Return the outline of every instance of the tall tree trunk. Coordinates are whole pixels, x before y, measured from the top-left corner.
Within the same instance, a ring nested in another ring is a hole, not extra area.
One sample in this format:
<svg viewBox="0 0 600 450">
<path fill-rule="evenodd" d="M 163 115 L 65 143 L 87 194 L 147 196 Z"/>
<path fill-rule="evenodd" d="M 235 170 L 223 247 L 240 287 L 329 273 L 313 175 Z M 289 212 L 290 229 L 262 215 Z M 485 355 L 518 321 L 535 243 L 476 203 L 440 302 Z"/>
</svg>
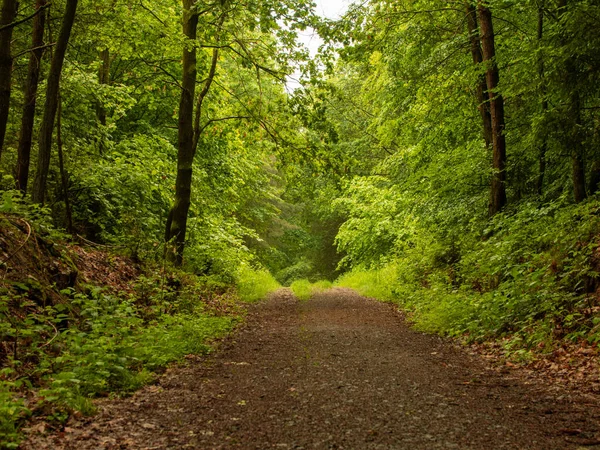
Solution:
<svg viewBox="0 0 600 450">
<path fill-rule="evenodd" d="M 36 9 L 39 11 L 33 22 L 32 41 L 32 50 L 30 55 L 27 78 L 24 95 L 24 103 L 22 115 L 16 172 L 17 189 L 26 194 L 28 184 L 30 161 L 30 157 L 34 125 L 37 96 L 42 58 L 44 53 L 44 34 L 46 13 L 43 9 L 47 6 L 47 0 L 36 0 Z"/>
<path fill-rule="evenodd" d="M 537 193 L 540 197 L 543 193 L 543 189 L 547 163 L 546 157 L 547 151 L 547 133 L 542 133 L 539 151 L 539 172 L 537 182 Z M 541 88 L 542 104 L 541 103 L 542 114 L 545 115 L 548 109 L 548 105 L 545 75 L 545 64 L 543 55 L 540 54 L 538 64 L 538 74 Z M 541 48 L 543 36 L 544 18 L 544 13 L 545 1 L 543 0 L 539 3 L 538 12 L 538 27 L 537 34 L 538 44 Z"/>
<path fill-rule="evenodd" d="M 9 27 L 0 32 L 0 159 L 2 154 L 8 121 L 9 114 L 12 80 L 12 73 L 13 59 L 11 53 L 12 27 Z M 16 17 L 18 8 L 18 4 L 17 0 L 3 0 L 2 7 L 0 14 L 0 26 L 13 23 Z"/>
<path fill-rule="evenodd" d="M 568 56 L 564 65 L 564 87 L 568 95 L 564 121 L 565 127 L 564 131 L 563 144 L 564 149 L 570 152 L 571 156 L 574 200 L 578 203 L 586 199 L 587 195 L 586 191 L 584 153 L 583 139 L 582 135 L 581 102 L 580 94 L 578 85 L 579 81 L 578 71 L 576 61 L 573 56 Z M 568 0 L 559 0 L 559 17 L 564 18 L 568 8 Z M 561 41 L 564 46 L 568 45 L 569 38 L 564 30 Z"/>
<path fill-rule="evenodd" d="M 101 63 L 98 74 L 98 80 L 100 85 L 108 85 L 110 82 L 110 53 L 109 49 L 105 49 L 100 52 L 100 57 Z M 106 112 L 104 108 L 101 104 L 98 104 L 97 109 L 97 117 L 100 124 L 104 126 L 106 125 Z"/>
<path fill-rule="evenodd" d="M 495 39 L 491 10 L 484 4 L 482 0 L 478 0 L 478 15 L 481 37 L 483 60 L 487 67 L 486 74 L 487 89 L 490 100 L 490 109 L 492 125 L 493 169 L 489 215 L 493 216 L 502 210 L 507 203 L 506 188 L 506 143 L 504 134 L 505 122 L 503 97 L 496 92 L 499 82 L 499 72 L 495 56 Z"/>
<path fill-rule="evenodd" d="M 183 53 L 183 65 L 182 88 L 179 108 L 178 131 L 178 162 L 176 182 L 176 192 L 174 202 L 167 221 L 165 237 L 168 242 L 174 240 L 175 248 L 167 251 L 167 257 L 178 266 L 183 263 L 183 253 L 185 246 L 188 214 L 191 202 L 192 168 L 194 156 L 194 106 L 197 66 L 196 48 L 192 46 L 185 46 Z M 183 0 L 184 15 L 183 24 L 184 35 L 190 40 L 195 40 L 197 35 L 198 15 L 194 10 L 195 0 Z"/>
<path fill-rule="evenodd" d="M 108 48 L 101 51 L 100 56 L 101 63 L 98 74 L 98 80 L 100 85 L 110 85 L 110 52 Z M 106 120 L 107 118 L 106 111 L 101 102 L 97 103 L 97 115 L 98 121 L 102 128 L 106 126 Z M 99 145 L 100 154 L 103 154 L 106 149 L 103 133 L 103 128 L 101 131 Z"/>
<path fill-rule="evenodd" d="M 47 178 L 49 170 L 52 144 L 52 138 L 58 104 L 58 100 L 60 85 L 60 80 L 66 52 L 71 33 L 72 28 L 75 18 L 78 0 L 67 0 L 66 6 L 48 77 L 44 113 L 41 125 L 39 140 L 38 157 L 38 165 L 34 182 L 32 194 L 32 200 L 36 203 L 44 204 L 46 190 Z"/>
<path fill-rule="evenodd" d="M 59 160 L 59 166 L 61 177 L 61 182 L 63 191 L 65 206 L 65 214 L 67 226 L 67 233 L 73 234 L 74 229 L 73 228 L 72 214 L 68 191 L 68 178 L 64 162 L 63 142 L 62 135 L 62 100 L 59 94 L 57 118 L 57 149 Z"/>
<path fill-rule="evenodd" d="M 486 148 L 491 148 L 492 144 L 492 123 L 490 110 L 489 97 L 487 90 L 487 85 L 485 75 L 481 75 L 478 81 L 476 93 L 479 111 L 482 118 L 483 128 L 483 132 Z M 467 27 L 469 35 L 472 58 L 475 65 L 479 65 L 483 62 L 483 58 L 477 20 L 477 13 L 476 9 L 470 0 L 466 0 L 467 20 Z"/>
</svg>

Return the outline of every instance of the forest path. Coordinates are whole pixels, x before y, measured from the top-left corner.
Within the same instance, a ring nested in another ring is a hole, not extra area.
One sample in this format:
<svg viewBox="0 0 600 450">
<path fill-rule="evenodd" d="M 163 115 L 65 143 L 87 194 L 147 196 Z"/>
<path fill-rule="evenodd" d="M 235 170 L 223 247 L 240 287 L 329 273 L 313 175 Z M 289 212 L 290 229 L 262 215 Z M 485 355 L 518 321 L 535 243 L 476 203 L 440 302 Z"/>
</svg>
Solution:
<svg viewBox="0 0 600 450">
<path fill-rule="evenodd" d="M 213 355 L 167 373 L 157 385 L 147 387 L 129 399 L 103 402 L 102 413 L 93 418 L 71 421 L 61 435 L 31 438 L 23 447 L 29 449 L 180 449 L 184 448 L 303 449 L 559 449 L 598 448 L 600 410 L 594 402 L 536 384 L 526 384 L 515 374 L 501 374 L 446 340 L 412 331 L 388 305 L 365 299 L 348 290 L 334 289 L 316 296 L 308 302 L 298 302 L 288 290 L 281 290 L 268 301 L 253 307 L 246 324 Z"/>
</svg>

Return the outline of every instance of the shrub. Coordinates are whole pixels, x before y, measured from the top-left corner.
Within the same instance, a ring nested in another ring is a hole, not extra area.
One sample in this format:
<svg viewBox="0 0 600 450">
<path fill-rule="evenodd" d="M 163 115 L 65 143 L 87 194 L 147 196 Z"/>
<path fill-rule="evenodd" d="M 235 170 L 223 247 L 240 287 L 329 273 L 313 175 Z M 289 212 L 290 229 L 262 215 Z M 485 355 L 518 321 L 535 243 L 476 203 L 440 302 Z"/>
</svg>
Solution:
<svg viewBox="0 0 600 450">
<path fill-rule="evenodd" d="M 270 293 L 278 289 L 280 285 L 268 271 L 263 269 L 254 269 L 244 264 L 238 270 L 236 283 L 239 295 L 241 299 L 247 302 L 254 302 L 265 298 Z"/>
</svg>

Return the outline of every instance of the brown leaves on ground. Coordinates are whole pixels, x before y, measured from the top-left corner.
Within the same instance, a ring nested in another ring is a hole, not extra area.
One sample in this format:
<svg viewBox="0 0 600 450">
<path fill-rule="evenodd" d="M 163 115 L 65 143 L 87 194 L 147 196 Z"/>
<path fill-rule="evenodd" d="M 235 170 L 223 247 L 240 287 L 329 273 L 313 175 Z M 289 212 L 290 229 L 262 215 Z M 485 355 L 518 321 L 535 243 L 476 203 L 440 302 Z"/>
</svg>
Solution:
<svg viewBox="0 0 600 450">
<path fill-rule="evenodd" d="M 548 353 L 532 353 L 533 359 L 525 361 L 519 361 L 509 352 L 505 348 L 502 341 L 474 344 L 470 347 L 478 354 L 487 359 L 498 368 L 521 369 L 528 378 L 536 378 L 548 383 L 561 385 L 580 392 L 600 394 L 600 352 L 597 344 L 589 344 L 585 339 L 575 343 L 561 342 L 559 347 Z"/>
<path fill-rule="evenodd" d="M 83 281 L 91 284 L 104 286 L 115 292 L 132 292 L 131 282 L 139 276 L 140 270 L 138 266 L 130 259 L 93 248 L 74 245 L 69 247 L 73 255 L 73 259 L 79 270 L 80 276 Z"/>
</svg>

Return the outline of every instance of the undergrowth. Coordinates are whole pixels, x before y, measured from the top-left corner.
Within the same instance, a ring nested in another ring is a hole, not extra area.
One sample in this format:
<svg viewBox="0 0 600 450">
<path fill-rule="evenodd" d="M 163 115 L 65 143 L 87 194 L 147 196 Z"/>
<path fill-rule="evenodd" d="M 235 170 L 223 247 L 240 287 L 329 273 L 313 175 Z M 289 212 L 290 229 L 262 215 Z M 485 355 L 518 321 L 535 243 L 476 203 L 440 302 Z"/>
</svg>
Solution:
<svg viewBox="0 0 600 450">
<path fill-rule="evenodd" d="M 154 373 L 189 354 L 203 354 L 210 351 L 210 341 L 229 332 L 238 319 L 236 315 L 222 315 L 216 310 L 211 312 L 199 297 L 184 299 L 185 294 L 171 290 L 149 296 L 145 304 L 139 304 L 140 296 L 111 294 L 100 288 L 91 287 L 84 292 L 63 291 L 65 302 L 39 309 L 23 297 L 16 299 L 5 295 L 0 298 L 0 310 L 12 320 L 1 321 L 5 352 L 0 379 L 0 439 L 8 448 L 15 447 L 19 439 L 19 428 L 25 419 L 33 415 L 60 422 L 64 421 L 71 412 L 94 413 L 92 398 L 111 394 L 131 392 L 154 380 Z M 188 295 L 202 290 L 202 280 L 194 280 L 197 286 L 187 285 Z M 232 302 L 231 293 L 222 293 L 222 302 Z"/>
<path fill-rule="evenodd" d="M 532 204 L 522 205 L 517 212 L 497 215 L 482 234 L 466 233 L 450 242 L 435 238 L 433 233 L 414 234 L 407 246 L 403 245 L 394 257 L 374 267 L 358 267 L 337 279 L 336 285 L 352 288 L 366 296 L 396 303 L 410 313 L 411 320 L 418 329 L 452 336 L 461 336 L 470 341 L 480 341 L 501 339 L 508 355 L 529 357 L 536 352 L 548 352 L 564 341 L 585 340 L 593 345 L 600 341 L 600 304 L 597 293 L 600 264 L 600 201 L 591 200 L 583 204 L 565 206 L 557 202 L 541 206 Z"/>
<path fill-rule="evenodd" d="M 264 269 L 255 269 L 243 264 L 237 272 L 236 281 L 237 288 L 239 295 L 243 301 L 250 302 L 255 302 L 264 298 L 270 293 L 280 288 L 279 282 L 272 276 L 270 272 Z"/>
<path fill-rule="evenodd" d="M 227 334 L 240 319 L 244 312 L 235 289 L 216 275 L 197 276 L 186 272 L 158 267 L 135 268 L 131 260 L 94 249 L 86 249 L 67 243 L 64 235 L 54 229 L 43 210 L 28 209 L 27 214 L 16 213 L 10 197 L 5 195 L 0 218 L 0 240 L 3 276 L 0 285 L 0 448 L 18 448 L 22 426 L 34 418 L 58 425 L 65 422 L 71 413 L 93 414 L 94 410 L 93 398 L 130 393 L 155 379 L 155 375 L 171 363 L 182 360 L 186 355 L 204 354 L 210 351 L 212 341 Z"/>
<path fill-rule="evenodd" d="M 308 300 L 317 293 L 322 292 L 332 287 L 332 283 L 328 281 L 320 281 L 313 283 L 306 279 L 301 279 L 293 282 L 290 286 L 290 288 L 294 294 L 299 300 L 304 301 Z"/>
</svg>

